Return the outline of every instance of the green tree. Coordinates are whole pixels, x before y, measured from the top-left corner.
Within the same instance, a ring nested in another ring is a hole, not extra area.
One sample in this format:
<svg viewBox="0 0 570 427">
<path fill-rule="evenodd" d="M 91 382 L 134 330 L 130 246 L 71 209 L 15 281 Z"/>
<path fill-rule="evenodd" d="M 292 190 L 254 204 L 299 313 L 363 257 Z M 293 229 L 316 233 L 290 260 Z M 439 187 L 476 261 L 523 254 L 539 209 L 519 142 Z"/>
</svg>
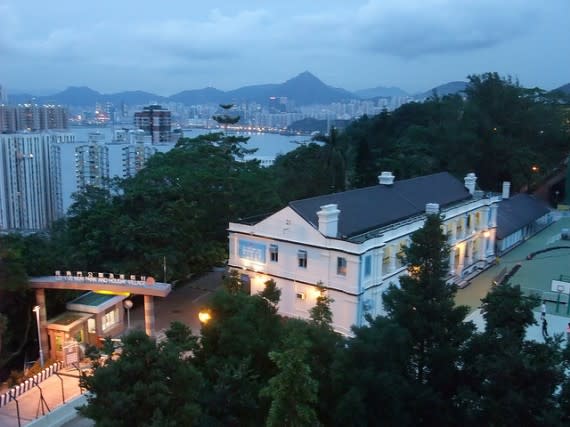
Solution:
<svg viewBox="0 0 570 427">
<path fill-rule="evenodd" d="M 465 388 L 459 396 L 458 403 L 466 409 L 465 425 L 539 425 L 554 426 L 561 425 L 561 413 L 555 398 L 564 376 L 559 338 L 545 343 L 525 340 L 525 329 L 535 323 L 532 308 L 538 304 L 538 299 L 530 297 L 525 297 L 518 286 L 505 284 L 494 287 L 483 300 L 482 310 L 486 322 L 485 331 L 473 337 L 464 350 L 464 380 Z"/>
<path fill-rule="evenodd" d="M 213 115 L 212 119 L 218 123 L 219 125 L 223 126 L 225 132 L 227 132 L 227 128 L 229 125 L 236 124 L 240 119 L 240 115 L 230 115 L 229 112 L 234 106 L 234 104 L 221 104 L 219 105 L 223 112 L 222 114 Z"/>
<path fill-rule="evenodd" d="M 94 420 L 98 425 L 117 426 L 196 425 L 200 414 L 200 409 L 197 403 L 197 395 L 201 382 L 201 377 L 193 365 L 191 359 L 182 358 L 179 351 L 189 343 L 174 342 L 158 345 L 142 331 L 133 331 L 124 337 L 122 353 L 118 358 L 110 357 L 103 363 L 95 359 L 93 365 L 93 375 L 83 375 L 80 380 L 81 385 L 90 392 L 87 398 L 87 405 L 80 408 L 81 414 Z"/>
<path fill-rule="evenodd" d="M 266 387 L 262 389 L 261 394 L 271 399 L 271 404 L 266 422 L 267 427 L 274 427 L 281 426 L 292 427 L 317 426 L 318 422 L 315 408 L 317 400 L 318 384 L 311 375 L 311 370 L 307 360 L 310 344 L 302 328 L 289 328 L 288 332 L 284 339 L 282 351 L 270 351 L 269 358 L 276 364 L 278 372 L 274 377 L 270 378 Z"/>
<path fill-rule="evenodd" d="M 322 159 L 322 149 L 317 143 L 309 143 L 311 144 L 301 146 L 290 152 L 282 155 L 278 155 L 274 163 L 269 169 L 275 178 L 276 190 L 283 204 L 296 200 L 324 194 L 330 191 L 330 181 Z"/>
<path fill-rule="evenodd" d="M 258 293 L 260 296 L 270 302 L 273 306 L 277 306 L 280 300 L 281 294 L 281 290 L 277 286 L 276 282 L 272 279 L 268 279 L 264 284 L 264 289 Z"/>
<path fill-rule="evenodd" d="M 442 219 L 437 215 L 428 215 L 423 227 L 411 235 L 411 243 L 404 251 L 409 275 L 400 277 L 400 288 L 392 285 L 383 296 L 387 317 L 407 332 L 412 346 L 408 366 L 410 376 L 422 392 L 415 401 L 416 406 L 415 410 L 418 424 L 425 425 L 435 422 L 436 415 L 457 422 L 458 415 L 449 401 L 457 394 L 460 351 L 471 336 L 474 328 L 472 323 L 465 321 L 468 308 L 455 306 L 454 299 L 457 287 L 447 284 L 445 279 L 448 271 L 449 249 L 446 236 L 442 231 Z"/>
<path fill-rule="evenodd" d="M 311 321 L 315 323 L 316 325 L 327 328 L 332 328 L 333 315 L 330 306 L 335 300 L 327 295 L 326 288 L 322 287 L 322 282 L 319 282 L 317 285 L 319 292 L 319 296 L 317 296 L 315 306 L 312 307 L 309 312 Z"/>
<path fill-rule="evenodd" d="M 205 384 L 200 394 L 204 411 L 203 422 L 208 425 L 240 426 L 245 425 L 259 425 L 263 423 L 267 414 L 269 402 L 260 396 L 260 391 L 275 373 L 275 365 L 267 356 L 279 342 L 281 335 L 281 322 L 273 306 L 263 298 L 256 295 L 250 296 L 243 292 L 230 293 L 224 289 L 214 294 L 209 305 L 211 320 L 202 326 L 201 347 L 196 351 L 197 363 L 204 376 Z"/>
<path fill-rule="evenodd" d="M 369 326 L 353 327 L 353 337 L 347 340 L 341 351 L 337 352 L 332 371 L 335 401 L 334 410 L 330 425 L 352 427 L 377 425 L 381 419 L 382 426 L 417 426 L 413 402 L 425 395 L 425 388 L 415 384 L 408 366 L 412 351 L 411 338 L 408 332 L 394 322 L 384 317 L 369 319 Z"/>
<path fill-rule="evenodd" d="M 320 135 L 316 135 L 313 139 L 324 143 L 323 152 L 323 159 L 329 179 L 330 192 L 335 192 L 344 191 L 346 188 L 346 168 L 345 149 L 341 141 L 337 130 L 333 125 L 330 129 L 328 136 Z"/>
</svg>

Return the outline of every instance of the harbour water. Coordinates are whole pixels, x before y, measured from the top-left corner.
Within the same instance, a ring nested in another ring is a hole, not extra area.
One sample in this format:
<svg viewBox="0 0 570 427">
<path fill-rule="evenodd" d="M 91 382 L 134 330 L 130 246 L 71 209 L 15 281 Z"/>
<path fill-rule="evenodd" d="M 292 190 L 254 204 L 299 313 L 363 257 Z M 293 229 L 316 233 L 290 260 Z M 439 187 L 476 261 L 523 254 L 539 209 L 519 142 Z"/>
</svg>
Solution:
<svg viewBox="0 0 570 427">
<path fill-rule="evenodd" d="M 77 179 L 75 169 L 75 148 L 86 143 L 90 133 L 100 133 L 109 150 L 109 177 L 123 177 L 122 150 L 126 143 L 113 143 L 114 131 L 113 127 L 72 127 L 69 131 L 75 135 L 75 144 L 62 144 L 60 148 L 62 167 L 62 190 L 64 212 L 68 209 L 72 202 L 72 194 L 77 191 Z M 253 156 L 263 162 L 273 160 L 280 154 L 284 154 L 297 148 L 300 141 L 308 141 L 310 137 L 299 137 L 265 133 L 241 132 L 232 134 L 250 138 L 245 147 L 257 150 Z M 205 129 L 195 128 L 183 130 L 184 137 L 193 138 L 203 134 L 219 132 L 219 129 Z M 160 152 L 166 152 L 174 147 L 175 143 L 153 145 Z"/>
</svg>

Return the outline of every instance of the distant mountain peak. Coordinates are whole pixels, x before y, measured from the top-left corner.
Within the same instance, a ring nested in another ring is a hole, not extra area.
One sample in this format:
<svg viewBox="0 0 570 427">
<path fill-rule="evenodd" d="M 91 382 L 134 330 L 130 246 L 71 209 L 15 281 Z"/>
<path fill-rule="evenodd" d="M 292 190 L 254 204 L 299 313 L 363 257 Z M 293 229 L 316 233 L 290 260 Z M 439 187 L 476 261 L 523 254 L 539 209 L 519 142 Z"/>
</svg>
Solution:
<svg viewBox="0 0 570 427">
<path fill-rule="evenodd" d="M 315 83 L 325 84 L 322 81 L 309 71 L 305 71 L 286 81 L 285 83 L 294 82 Z"/>
</svg>

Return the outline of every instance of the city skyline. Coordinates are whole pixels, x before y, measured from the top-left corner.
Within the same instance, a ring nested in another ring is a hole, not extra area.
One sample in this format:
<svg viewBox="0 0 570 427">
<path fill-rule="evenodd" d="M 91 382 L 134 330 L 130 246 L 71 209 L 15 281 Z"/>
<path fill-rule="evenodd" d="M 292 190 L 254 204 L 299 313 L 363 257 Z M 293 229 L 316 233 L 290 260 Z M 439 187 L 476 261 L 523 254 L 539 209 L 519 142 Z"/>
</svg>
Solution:
<svg viewBox="0 0 570 427">
<path fill-rule="evenodd" d="M 118 3 L 105 0 L 92 4 L 80 4 L 66 0 L 46 7 L 43 2 L 32 0 L 23 4 L 14 0 L 0 0 L 0 53 L 3 65 L 0 75 L 0 83 L 10 92 L 25 90 L 37 93 L 62 90 L 69 86 L 88 86 L 105 94 L 127 90 L 143 90 L 166 96 L 184 90 L 212 86 L 222 90 L 229 90 L 248 85 L 282 82 L 307 69 L 330 85 L 353 91 L 378 86 L 397 86 L 410 93 L 417 93 L 449 81 L 466 79 L 467 75 L 494 71 L 517 78 L 523 86 L 537 86 L 550 90 L 569 82 L 570 55 L 563 55 L 570 31 L 564 20 L 570 13 L 570 2 L 554 0 L 541 4 L 525 0 L 509 0 L 500 4 L 492 1 L 410 0 L 404 2 L 371 0 L 348 3 L 338 0 L 315 2 L 292 1 L 276 4 L 253 0 L 236 3 L 220 1 L 213 5 L 193 4 L 176 0 L 161 8 L 147 1 Z"/>
</svg>

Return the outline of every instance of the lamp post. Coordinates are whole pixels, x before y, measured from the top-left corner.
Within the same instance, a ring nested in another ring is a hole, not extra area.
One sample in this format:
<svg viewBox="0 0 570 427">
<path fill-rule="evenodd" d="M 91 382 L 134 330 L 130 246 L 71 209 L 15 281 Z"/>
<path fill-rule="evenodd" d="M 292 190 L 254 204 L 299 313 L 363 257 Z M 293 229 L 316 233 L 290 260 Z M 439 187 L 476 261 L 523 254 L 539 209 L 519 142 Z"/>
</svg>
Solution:
<svg viewBox="0 0 570 427">
<path fill-rule="evenodd" d="M 37 305 L 33 307 L 33 312 L 35 312 L 36 316 L 38 334 L 39 354 L 40 358 L 40 362 L 42 369 L 44 366 L 44 358 L 41 340 L 40 318 L 40 307 L 41 306 Z"/>
<path fill-rule="evenodd" d="M 133 306 L 133 302 L 131 300 L 127 299 L 123 302 L 124 309 L 125 308 L 127 311 L 127 330 L 130 330 L 130 310 Z"/>
<path fill-rule="evenodd" d="M 201 323 L 205 325 L 206 324 L 211 320 L 211 315 L 209 311 L 210 310 L 200 310 L 198 314 L 198 317 Z"/>
</svg>

